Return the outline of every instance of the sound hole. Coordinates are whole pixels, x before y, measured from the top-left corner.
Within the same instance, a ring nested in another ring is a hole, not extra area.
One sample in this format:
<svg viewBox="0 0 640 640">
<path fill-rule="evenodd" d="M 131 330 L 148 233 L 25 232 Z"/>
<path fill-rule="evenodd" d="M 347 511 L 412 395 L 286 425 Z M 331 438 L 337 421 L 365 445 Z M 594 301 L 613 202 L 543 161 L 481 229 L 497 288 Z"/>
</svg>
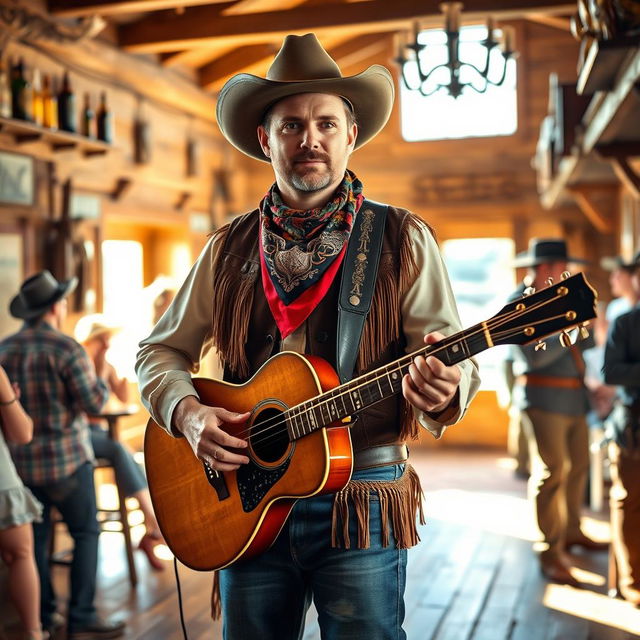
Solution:
<svg viewBox="0 0 640 640">
<path fill-rule="evenodd" d="M 250 443 L 254 453 L 258 458 L 264 462 L 271 463 L 280 459 L 285 453 L 289 445 L 289 439 L 285 421 L 281 410 L 272 407 L 268 407 L 261 411 L 253 425 L 251 430 Z"/>
</svg>

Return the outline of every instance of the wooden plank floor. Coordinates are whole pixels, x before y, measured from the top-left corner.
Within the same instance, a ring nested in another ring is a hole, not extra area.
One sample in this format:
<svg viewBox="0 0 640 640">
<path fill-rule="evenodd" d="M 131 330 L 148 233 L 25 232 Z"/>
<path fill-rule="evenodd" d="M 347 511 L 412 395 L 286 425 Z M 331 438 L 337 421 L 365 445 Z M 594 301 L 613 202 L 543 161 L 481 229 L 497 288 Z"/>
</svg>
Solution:
<svg viewBox="0 0 640 640">
<path fill-rule="evenodd" d="M 640 610 L 606 596 L 607 552 L 571 556 L 578 576 L 585 588 L 579 589 L 547 584 L 542 578 L 530 544 L 535 534 L 530 510 L 526 498 L 526 483 L 516 479 L 501 452 L 448 449 L 422 446 L 414 448 L 411 461 L 422 477 L 428 523 L 421 530 L 422 543 L 410 552 L 406 598 L 407 612 L 404 626 L 409 640 L 622 640 L 640 637 Z M 102 534 L 98 602 L 102 613 L 127 619 L 126 639 L 155 640 L 182 639 L 172 563 L 161 573 L 151 571 L 141 552 L 135 553 L 140 583 L 134 591 L 129 587 L 123 546 L 120 534 Z M 221 637 L 220 624 L 209 620 L 210 576 L 179 567 L 188 636 L 191 640 L 215 640 Z M 589 513 L 584 525 L 595 537 L 608 538 L 607 513 Z M 313 609 L 309 613 L 304 640 L 320 639 Z M 58 594 L 66 594 L 67 569 L 54 568 Z"/>
</svg>

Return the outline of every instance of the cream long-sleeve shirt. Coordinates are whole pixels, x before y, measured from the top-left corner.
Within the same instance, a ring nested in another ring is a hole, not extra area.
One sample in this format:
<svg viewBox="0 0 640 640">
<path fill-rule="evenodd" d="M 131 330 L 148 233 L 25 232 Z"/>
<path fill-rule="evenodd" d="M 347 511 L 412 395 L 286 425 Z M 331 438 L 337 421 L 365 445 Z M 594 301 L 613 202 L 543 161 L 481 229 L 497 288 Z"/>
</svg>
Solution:
<svg viewBox="0 0 640 640">
<path fill-rule="evenodd" d="M 137 356 L 136 369 L 143 403 L 157 423 L 171 433 L 171 417 L 178 403 L 186 396 L 198 396 L 191 382 L 191 374 L 198 371 L 200 361 L 211 346 L 211 325 L 213 314 L 213 289 L 217 280 L 212 268 L 221 243 L 215 236 L 207 243 L 169 308 L 146 339 L 141 342 Z M 428 332 L 439 331 L 448 336 L 462 329 L 446 269 L 435 241 L 428 229 L 421 226 L 421 230 L 411 231 L 411 238 L 419 274 L 402 299 L 402 327 L 407 343 L 406 352 L 410 353 L 424 346 L 423 338 Z M 435 421 L 428 415 L 416 410 L 416 416 L 421 424 L 437 437 L 441 435 L 445 427 L 460 420 L 478 389 L 480 381 L 475 362 L 470 359 L 457 364 L 462 372 L 459 387 L 459 409 L 443 423 Z M 304 352 L 306 331 L 304 324 L 282 342 L 281 350 Z"/>
</svg>

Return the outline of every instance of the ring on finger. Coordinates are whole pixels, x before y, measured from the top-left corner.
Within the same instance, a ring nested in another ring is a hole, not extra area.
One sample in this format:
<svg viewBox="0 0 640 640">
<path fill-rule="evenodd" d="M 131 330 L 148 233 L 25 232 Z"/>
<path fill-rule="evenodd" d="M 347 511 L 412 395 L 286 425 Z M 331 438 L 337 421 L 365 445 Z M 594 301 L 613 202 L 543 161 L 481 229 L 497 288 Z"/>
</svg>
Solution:
<svg viewBox="0 0 640 640">
<path fill-rule="evenodd" d="M 214 460 L 217 460 L 217 450 L 214 450 L 213 455 Z"/>
</svg>

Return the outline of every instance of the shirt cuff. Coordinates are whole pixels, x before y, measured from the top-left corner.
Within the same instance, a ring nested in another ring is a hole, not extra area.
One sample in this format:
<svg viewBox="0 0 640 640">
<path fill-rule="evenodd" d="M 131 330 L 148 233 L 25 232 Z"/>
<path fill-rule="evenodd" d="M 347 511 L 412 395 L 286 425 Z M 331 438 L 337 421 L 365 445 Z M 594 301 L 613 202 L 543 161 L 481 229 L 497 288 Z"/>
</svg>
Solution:
<svg viewBox="0 0 640 640">
<path fill-rule="evenodd" d="M 182 435 L 173 430 L 171 426 L 172 415 L 178 403 L 185 397 L 192 396 L 200 398 L 191 381 L 191 377 L 188 372 L 176 371 L 170 371 L 163 376 L 158 386 L 149 396 L 150 412 L 153 418 L 159 426 L 163 427 L 170 435 L 175 436 Z"/>
</svg>

